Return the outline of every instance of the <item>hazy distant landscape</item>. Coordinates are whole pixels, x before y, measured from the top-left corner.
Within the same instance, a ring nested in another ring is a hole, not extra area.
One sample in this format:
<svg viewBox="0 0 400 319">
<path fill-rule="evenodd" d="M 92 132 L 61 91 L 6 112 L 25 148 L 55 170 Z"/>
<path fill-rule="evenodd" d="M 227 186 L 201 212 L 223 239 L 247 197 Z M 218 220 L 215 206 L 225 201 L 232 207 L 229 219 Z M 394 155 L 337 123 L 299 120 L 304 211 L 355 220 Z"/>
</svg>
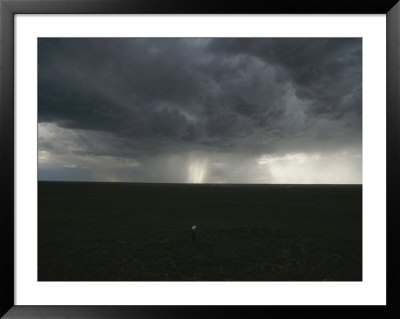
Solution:
<svg viewBox="0 0 400 319">
<path fill-rule="evenodd" d="M 355 281 L 362 280 L 362 185 L 296 185 L 166 184 L 39 182 L 38 238 L 39 242 L 38 277 L 39 281 L 223 281 L 227 280 L 234 281 Z M 191 242 L 191 228 L 197 224 L 197 244 Z"/>
</svg>

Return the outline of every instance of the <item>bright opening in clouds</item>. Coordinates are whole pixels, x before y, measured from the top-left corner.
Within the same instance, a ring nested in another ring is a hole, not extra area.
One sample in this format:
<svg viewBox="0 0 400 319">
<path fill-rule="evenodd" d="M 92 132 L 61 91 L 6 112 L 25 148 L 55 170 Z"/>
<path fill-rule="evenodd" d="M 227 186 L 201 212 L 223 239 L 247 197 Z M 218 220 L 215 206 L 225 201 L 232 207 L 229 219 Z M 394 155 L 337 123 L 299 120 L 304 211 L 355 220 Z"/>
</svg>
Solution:
<svg viewBox="0 0 400 319">
<path fill-rule="evenodd" d="M 237 38 L 170 38 L 95 39 L 85 38 L 39 38 L 38 43 L 38 105 L 39 125 L 38 155 L 40 180 L 206 183 L 289 183 L 360 184 L 362 179 L 362 41 L 358 38 Z"/>
</svg>

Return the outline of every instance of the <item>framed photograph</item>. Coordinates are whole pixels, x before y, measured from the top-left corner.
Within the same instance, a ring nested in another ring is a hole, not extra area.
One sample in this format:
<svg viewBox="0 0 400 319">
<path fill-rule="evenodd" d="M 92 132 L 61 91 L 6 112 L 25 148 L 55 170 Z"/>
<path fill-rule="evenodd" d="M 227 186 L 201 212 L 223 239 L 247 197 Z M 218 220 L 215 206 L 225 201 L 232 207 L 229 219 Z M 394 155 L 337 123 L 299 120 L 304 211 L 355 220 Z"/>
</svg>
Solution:
<svg viewBox="0 0 400 319">
<path fill-rule="evenodd" d="M 390 318 L 400 314 L 397 304 L 398 265 L 395 245 L 398 241 L 398 183 L 400 5 L 395 1 L 350 1 L 345 4 L 335 2 L 293 1 L 227 5 L 204 2 L 162 1 L 15 1 L 1 1 L 1 105 L 0 109 L 2 208 L 1 314 L 6 318 L 73 318 L 230 317 L 239 312 L 244 316 L 308 316 L 353 317 L 357 315 Z"/>
</svg>

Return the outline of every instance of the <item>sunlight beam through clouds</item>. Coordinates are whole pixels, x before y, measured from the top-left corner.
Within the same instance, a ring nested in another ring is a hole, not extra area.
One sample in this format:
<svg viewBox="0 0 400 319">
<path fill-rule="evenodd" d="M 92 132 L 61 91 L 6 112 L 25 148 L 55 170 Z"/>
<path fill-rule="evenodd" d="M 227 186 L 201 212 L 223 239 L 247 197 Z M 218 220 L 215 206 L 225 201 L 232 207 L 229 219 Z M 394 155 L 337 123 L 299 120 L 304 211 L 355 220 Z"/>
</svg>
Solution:
<svg viewBox="0 0 400 319">
<path fill-rule="evenodd" d="M 202 183 L 206 182 L 208 163 L 207 159 L 197 158 L 192 158 L 189 160 L 188 171 L 188 177 L 187 182 L 190 183 Z"/>
</svg>

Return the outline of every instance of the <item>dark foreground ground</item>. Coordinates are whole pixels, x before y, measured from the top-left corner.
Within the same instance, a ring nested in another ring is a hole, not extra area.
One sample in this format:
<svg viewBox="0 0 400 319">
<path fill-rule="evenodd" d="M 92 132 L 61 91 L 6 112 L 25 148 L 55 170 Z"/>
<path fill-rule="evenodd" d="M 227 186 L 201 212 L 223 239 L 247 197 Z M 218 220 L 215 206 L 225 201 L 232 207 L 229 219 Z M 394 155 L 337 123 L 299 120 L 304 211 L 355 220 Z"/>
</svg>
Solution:
<svg viewBox="0 0 400 319">
<path fill-rule="evenodd" d="M 341 186 L 235 185 L 145 184 L 107 183 L 39 182 L 38 247 L 38 280 L 43 281 L 172 281 L 194 280 L 215 281 L 229 280 L 234 281 L 355 281 L 362 280 L 362 186 Z M 191 242 L 191 225 L 198 225 L 197 245 Z"/>
</svg>

